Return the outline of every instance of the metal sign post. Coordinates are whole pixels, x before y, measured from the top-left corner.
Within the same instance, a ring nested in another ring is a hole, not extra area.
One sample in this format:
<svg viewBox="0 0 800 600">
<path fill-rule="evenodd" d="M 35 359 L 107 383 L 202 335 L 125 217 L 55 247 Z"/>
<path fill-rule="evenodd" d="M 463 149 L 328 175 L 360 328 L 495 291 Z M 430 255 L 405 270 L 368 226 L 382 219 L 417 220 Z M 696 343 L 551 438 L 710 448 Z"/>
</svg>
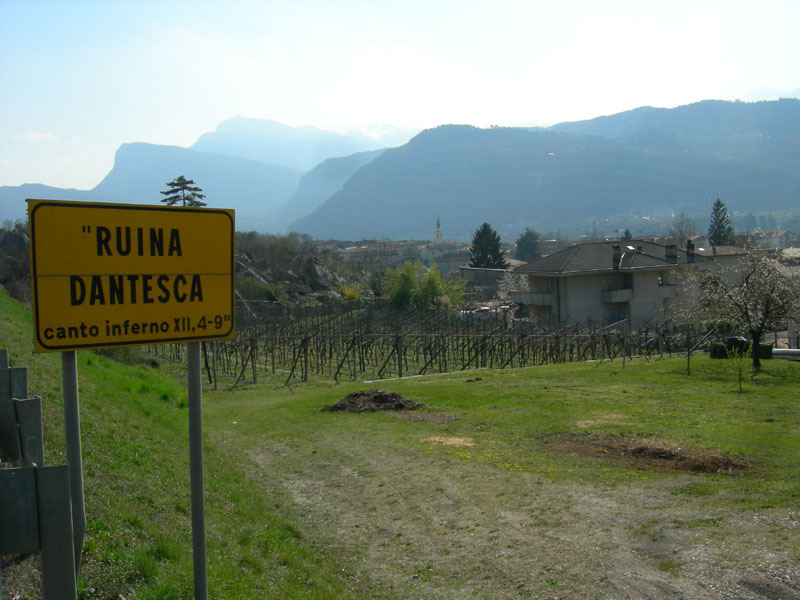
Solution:
<svg viewBox="0 0 800 600">
<path fill-rule="evenodd" d="M 70 491 L 72 507 L 72 518 L 76 580 L 80 572 L 81 556 L 86 527 L 80 429 L 77 366 L 75 351 L 61 352 L 62 362 L 62 387 L 64 418 L 65 446 L 69 469 Z"/>
<path fill-rule="evenodd" d="M 204 490 L 202 436 L 202 399 L 200 342 L 189 342 L 187 348 L 189 429 L 191 507 L 193 552 L 195 600 L 207 600 L 206 557 L 204 512 Z"/>
</svg>

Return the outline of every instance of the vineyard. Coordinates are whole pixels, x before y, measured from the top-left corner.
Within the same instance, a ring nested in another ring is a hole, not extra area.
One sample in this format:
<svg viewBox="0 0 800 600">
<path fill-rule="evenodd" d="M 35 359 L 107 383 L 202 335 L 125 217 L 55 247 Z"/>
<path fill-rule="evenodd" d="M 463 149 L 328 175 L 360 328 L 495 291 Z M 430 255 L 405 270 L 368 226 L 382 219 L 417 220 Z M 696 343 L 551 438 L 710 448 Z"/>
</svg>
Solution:
<svg viewBox="0 0 800 600">
<path fill-rule="evenodd" d="M 347 303 L 290 309 L 274 304 L 266 304 L 254 311 L 253 305 L 238 308 L 236 339 L 203 343 L 203 367 L 209 382 L 215 384 L 220 377 L 233 378 L 235 382 L 257 382 L 260 373 L 285 375 L 285 384 L 312 379 L 369 380 L 486 368 L 510 368 L 578 361 L 623 359 L 659 356 L 690 350 L 705 339 L 692 328 L 678 328 L 663 324 L 631 331 L 625 321 L 609 325 L 576 323 L 556 328 L 522 319 L 512 319 L 501 311 L 450 315 L 430 310 L 398 310 L 385 303 Z M 149 346 L 150 353 L 175 360 L 184 360 L 184 345 Z"/>
</svg>

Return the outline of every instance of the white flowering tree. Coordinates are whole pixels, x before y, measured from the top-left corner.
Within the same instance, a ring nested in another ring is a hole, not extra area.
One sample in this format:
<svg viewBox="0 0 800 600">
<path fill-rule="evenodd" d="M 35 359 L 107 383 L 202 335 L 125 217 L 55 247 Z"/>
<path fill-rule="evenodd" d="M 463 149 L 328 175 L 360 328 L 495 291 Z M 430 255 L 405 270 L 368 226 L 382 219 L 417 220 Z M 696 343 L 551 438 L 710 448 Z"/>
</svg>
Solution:
<svg viewBox="0 0 800 600">
<path fill-rule="evenodd" d="M 709 324 L 728 324 L 749 335 L 752 343 L 752 364 L 756 372 L 760 367 L 758 347 L 765 332 L 776 329 L 798 313 L 800 306 L 798 281 L 782 271 L 780 265 L 765 254 L 751 252 L 742 258 L 734 270 L 722 269 L 695 273 L 696 283 L 696 314 Z"/>
<path fill-rule="evenodd" d="M 510 291 L 525 291 L 528 287 L 528 283 L 527 276 L 523 274 L 510 271 L 506 271 L 501 277 L 498 283 L 498 294 L 501 298 L 508 297 Z"/>
</svg>

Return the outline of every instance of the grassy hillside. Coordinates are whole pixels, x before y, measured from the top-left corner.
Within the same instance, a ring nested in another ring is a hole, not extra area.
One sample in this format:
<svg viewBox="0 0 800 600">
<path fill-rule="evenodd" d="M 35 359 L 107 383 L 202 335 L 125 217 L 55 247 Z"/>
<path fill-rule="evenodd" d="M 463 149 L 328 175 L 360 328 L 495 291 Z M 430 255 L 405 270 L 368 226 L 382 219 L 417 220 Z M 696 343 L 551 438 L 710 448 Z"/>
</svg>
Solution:
<svg viewBox="0 0 800 600">
<path fill-rule="evenodd" d="M 88 351 L 77 353 L 87 520 L 87 532 L 81 581 L 81 598 L 110 598 L 171 599 L 193 598 L 188 450 L 188 416 L 185 386 L 160 368 L 123 364 Z M 246 466 L 229 460 L 213 441 L 204 444 L 209 598 L 344 598 L 349 596 L 333 565 L 327 565 L 293 523 L 279 516 L 247 479 Z M 63 420 L 60 390 L 60 354 L 32 354 L 31 313 L 0 289 L 0 344 L 9 350 L 12 366 L 28 366 L 30 394 L 42 396 L 45 433 L 46 464 L 64 463 Z M 3 568 L 3 597 L 38 598 L 33 576 L 36 560 Z"/>
</svg>

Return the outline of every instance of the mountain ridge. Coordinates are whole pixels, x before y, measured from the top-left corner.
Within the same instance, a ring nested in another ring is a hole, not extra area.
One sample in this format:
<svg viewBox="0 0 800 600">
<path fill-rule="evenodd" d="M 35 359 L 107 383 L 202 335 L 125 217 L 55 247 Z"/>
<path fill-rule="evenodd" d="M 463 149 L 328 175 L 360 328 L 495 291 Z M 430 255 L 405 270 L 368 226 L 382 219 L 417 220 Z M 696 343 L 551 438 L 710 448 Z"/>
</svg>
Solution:
<svg viewBox="0 0 800 600">
<path fill-rule="evenodd" d="M 720 196 L 732 210 L 792 210 L 800 191 L 800 100 L 783 100 L 756 104 L 708 101 L 674 109 L 643 108 L 593 120 L 542 128 L 477 128 L 470 126 L 442 126 L 422 132 L 401 148 L 388 150 L 365 167 L 313 213 L 293 223 L 291 228 L 314 236 L 353 239 L 364 237 L 429 237 L 437 214 L 442 217 L 452 239 L 467 240 L 478 223 L 489 221 L 503 234 L 514 235 L 526 227 L 547 231 L 561 230 L 575 236 L 585 232 L 595 223 L 610 220 L 633 227 L 637 219 L 667 223 L 676 212 L 694 213 Z"/>
<path fill-rule="evenodd" d="M 250 158 L 177 147 L 136 143 L 119 146 L 111 172 L 92 190 L 63 190 L 37 184 L 0 187 L 0 219 L 22 218 L 26 196 L 157 204 L 166 182 L 182 174 L 197 181 L 211 205 L 235 208 L 248 228 L 272 232 L 293 229 L 323 238 L 430 237 L 436 217 L 441 217 L 447 238 L 467 240 L 478 224 L 487 220 L 507 237 L 527 227 L 579 236 L 598 223 L 601 231 L 629 228 L 638 235 L 665 229 L 674 212 L 703 216 L 707 211 L 705 205 L 720 197 L 732 212 L 797 212 L 796 199 L 800 194 L 800 102 L 795 98 L 751 103 L 709 100 L 670 109 L 643 107 L 590 120 L 560 123 L 549 127 L 495 127 L 484 129 L 468 125 L 443 125 L 420 132 L 402 146 L 324 159 L 306 172 Z M 319 131 L 292 128 L 273 121 L 253 120 L 238 118 L 222 122 L 216 131 L 245 130 L 258 142 L 271 130 L 294 136 L 297 144 Z"/>
<path fill-rule="evenodd" d="M 362 152 L 376 150 L 386 147 L 385 138 L 397 141 L 391 130 L 385 130 L 377 137 L 371 137 L 359 131 L 333 131 L 311 126 L 291 127 L 272 120 L 235 117 L 219 124 L 214 132 L 203 133 L 190 149 L 245 158 L 304 171 L 308 171 L 328 158 L 347 156 Z"/>
<path fill-rule="evenodd" d="M 271 120 L 237 117 L 220 123 L 214 132 L 205 133 L 189 148 L 136 142 L 123 144 L 117 149 L 113 168 L 96 186 L 88 190 L 70 190 L 37 184 L 27 184 L 20 186 L 0 186 L 0 220 L 13 220 L 25 217 L 25 198 L 46 196 L 53 199 L 139 203 L 157 203 L 167 182 L 182 174 L 192 179 L 206 192 L 208 203 L 235 208 L 240 216 L 247 217 L 249 226 L 264 231 L 278 232 L 291 220 L 302 215 L 293 213 L 291 207 L 279 208 L 295 195 L 302 174 L 334 156 L 344 155 L 345 162 L 359 150 L 373 152 L 410 135 L 409 130 L 385 125 L 369 127 L 364 131 L 330 131 L 312 127 L 290 127 Z M 326 196 L 316 200 L 317 204 L 325 200 Z"/>
</svg>

